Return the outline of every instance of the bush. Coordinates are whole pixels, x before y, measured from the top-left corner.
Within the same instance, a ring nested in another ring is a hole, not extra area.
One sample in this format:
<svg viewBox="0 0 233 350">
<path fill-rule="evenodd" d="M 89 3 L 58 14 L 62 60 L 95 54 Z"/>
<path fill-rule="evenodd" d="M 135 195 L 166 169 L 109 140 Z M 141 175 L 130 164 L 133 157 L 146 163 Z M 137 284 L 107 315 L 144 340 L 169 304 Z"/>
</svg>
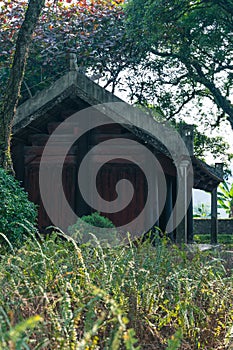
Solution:
<svg viewBox="0 0 233 350">
<path fill-rule="evenodd" d="M 113 228 L 115 227 L 113 223 L 106 217 L 102 216 L 99 212 L 95 212 L 90 215 L 84 216 L 81 219 L 81 220 L 93 226 L 103 228 Z"/>
<path fill-rule="evenodd" d="M 76 223 L 68 228 L 68 232 L 72 235 L 72 237 L 79 241 L 83 243 L 87 241 L 90 241 L 91 237 L 92 236 L 88 235 L 90 233 L 94 235 L 98 238 L 98 240 L 102 242 L 107 240 L 109 244 L 110 242 L 110 237 L 111 239 L 111 244 L 116 244 L 115 238 L 116 240 L 115 234 L 118 232 L 110 230 L 111 234 L 108 234 L 108 232 L 103 232 L 97 229 L 100 228 L 105 228 L 114 229 L 115 227 L 113 223 L 106 217 L 102 216 L 99 212 L 95 212 L 90 215 L 84 216 L 78 219 Z M 86 237 L 83 236 L 86 235 Z"/>
<path fill-rule="evenodd" d="M 35 231 L 35 226 L 37 214 L 36 208 L 34 204 L 29 201 L 27 194 L 20 186 L 19 182 L 12 176 L 8 174 L 0 167 L 0 233 L 6 236 L 10 243 L 14 246 L 21 244 L 28 230 L 30 230 L 30 232 Z M 0 239 L 0 244 L 4 246 L 7 242 L 1 234 Z"/>
</svg>

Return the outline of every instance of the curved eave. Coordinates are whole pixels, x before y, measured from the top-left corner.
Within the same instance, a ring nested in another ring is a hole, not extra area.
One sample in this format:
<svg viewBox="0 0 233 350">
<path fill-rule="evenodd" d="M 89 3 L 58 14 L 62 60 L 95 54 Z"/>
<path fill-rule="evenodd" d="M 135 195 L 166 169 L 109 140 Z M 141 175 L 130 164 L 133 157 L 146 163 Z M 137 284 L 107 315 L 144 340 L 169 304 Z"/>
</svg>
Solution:
<svg viewBox="0 0 233 350">
<path fill-rule="evenodd" d="M 194 188 L 210 192 L 219 185 L 219 183 L 223 181 L 223 178 L 221 173 L 215 168 L 210 166 L 196 157 L 192 157 L 192 162 L 194 173 Z"/>
</svg>

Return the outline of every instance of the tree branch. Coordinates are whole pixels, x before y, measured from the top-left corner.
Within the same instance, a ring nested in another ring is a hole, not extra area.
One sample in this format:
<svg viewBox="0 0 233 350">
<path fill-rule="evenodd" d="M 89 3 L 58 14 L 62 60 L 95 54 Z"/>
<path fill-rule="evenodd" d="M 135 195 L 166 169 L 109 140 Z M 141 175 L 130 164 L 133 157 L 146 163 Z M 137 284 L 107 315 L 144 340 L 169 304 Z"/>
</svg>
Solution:
<svg viewBox="0 0 233 350">
<path fill-rule="evenodd" d="M 219 107 L 227 114 L 227 118 L 231 125 L 231 126 L 233 130 L 233 107 L 229 100 L 225 97 L 222 94 L 219 88 L 217 88 L 213 82 L 209 80 L 208 79 L 202 70 L 201 66 L 200 65 L 197 61 L 192 61 L 191 64 L 195 69 L 197 73 L 195 80 L 197 81 L 205 86 L 212 94 L 218 107 Z"/>
</svg>

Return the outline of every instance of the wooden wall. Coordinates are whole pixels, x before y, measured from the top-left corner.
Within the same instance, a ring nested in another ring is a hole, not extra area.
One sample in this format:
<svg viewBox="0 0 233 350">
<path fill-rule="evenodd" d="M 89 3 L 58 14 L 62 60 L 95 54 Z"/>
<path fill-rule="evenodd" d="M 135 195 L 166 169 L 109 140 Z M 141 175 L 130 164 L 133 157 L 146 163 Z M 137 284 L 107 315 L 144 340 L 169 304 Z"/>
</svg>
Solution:
<svg viewBox="0 0 233 350">
<path fill-rule="evenodd" d="M 134 195 L 130 204 L 120 212 L 114 213 L 102 213 L 111 219 L 116 226 L 121 226 L 137 217 L 144 207 L 147 197 L 147 182 L 145 176 L 140 168 L 131 162 L 121 158 L 114 157 L 114 149 L 113 151 L 113 160 L 106 163 L 99 171 L 96 181 L 96 185 L 100 195 L 106 200 L 110 201 L 116 198 L 116 185 L 119 180 L 124 179 L 128 179 L 134 187 Z M 140 142 L 134 135 L 121 125 L 117 124 L 113 124 L 100 127 L 85 135 L 71 148 L 67 156 L 63 171 L 63 188 L 70 205 L 79 216 L 88 214 L 93 210 L 85 202 L 82 197 L 78 185 L 78 168 L 81 161 L 86 152 L 96 145 L 100 144 L 102 141 L 115 138 L 130 139 Z M 18 178 L 22 181 L 25 188 L 28 192 L 31 200 L 38 205 L 39 214 L 38 216 L 39 228 L 43 231 L 48 226 L 52 224 L 45 211 L 40 197 L 39 188 L 39 165 L 44 147 L 50 135 L 58 124 L 48 123 L 47 128 L 47 133 L 29 133 L 24 144 L 16 141 L 14 145 L 14 164 Z M 176 191 L 175 178 L 176 175 L 175 168 L 171 160 L 163 155 L 157 155 L 163 169 L 166 174 L 167 181 L 172 184 L 171 190 L 168 195 L 167 202 L 159 221 L 161 228 L 164 229 L 173 205 Z M 59 156 L 59 144 L 57 150 L 57 155 L 55 154 L 47 161 L 50 166 L 50 171 L 48 177 L 48 188 L 53 191 L 53 170 L 56 166 L 56 161 Z M 103 147 L 99 149 L 98 154 L 94 154 L 92 160 L 93 166 L 97 163 L 105 163 L 105 155 L 111 153 L 111 149 L 107 149 Z M 61 220 L 65 220 L 59 200 L 55 200 L 53 204 L 57 209 L 61 216 Z M 137 152 L 135 148 L 130 149 L 126 147 L 125 152 L 126 155 Z M 65 135 L 61 135 L 61 148 L 64 141 L 65 143 Z M 160 204 L 155 202 L 155 206 Z M 127 195 L 127 188 L 125 192 Z"/>
</svg>

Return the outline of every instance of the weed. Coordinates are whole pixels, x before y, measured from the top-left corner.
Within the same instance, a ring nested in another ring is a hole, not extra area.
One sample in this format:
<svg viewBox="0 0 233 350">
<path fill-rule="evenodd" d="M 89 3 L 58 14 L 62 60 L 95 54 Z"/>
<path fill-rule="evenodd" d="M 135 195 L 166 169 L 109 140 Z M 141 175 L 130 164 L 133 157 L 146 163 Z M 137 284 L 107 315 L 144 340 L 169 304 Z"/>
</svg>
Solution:
<svg viewBox="0 0 233 350">
<path fill-rule="evenodd" d="M 45 238 L 41 237 L 39 241 L 32 237 L 19 250 L 1 256 L 0 267 L 1 292 L 0 297 L 0 349 L 86 349 L 114 349 L 157 349 L 161 350 L 190 349 L 220 350 L 230 343 L 233 318 L 232 307 L 232 271 L 227 271 L 222 257 L 216 252 L 195 252 L 191 254 L 162 240 L 154 247 L 147 241 L 138 244 L 111 248 L 104 248 L 99 245 L 91 247 L 87 244 L 80 246 L 70 237 L 64 240 L 61 234 L 53 234 Z"/>
</svg>

